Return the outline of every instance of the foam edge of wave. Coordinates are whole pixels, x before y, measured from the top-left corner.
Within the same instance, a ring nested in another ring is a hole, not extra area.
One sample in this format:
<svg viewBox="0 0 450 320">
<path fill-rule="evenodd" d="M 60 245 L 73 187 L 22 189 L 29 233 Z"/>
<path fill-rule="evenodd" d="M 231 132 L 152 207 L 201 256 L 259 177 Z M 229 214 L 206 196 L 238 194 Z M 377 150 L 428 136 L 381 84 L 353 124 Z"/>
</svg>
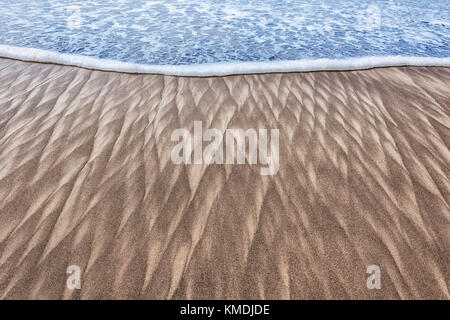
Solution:
<svg viewBox="0 0 450 320">
<path fill-rule="evenodd" d="M 325 58 L 315 59 L 293 60 L 262 62 L 234 62 L 203 64 L 181 65 L 152 65 L 132 63 L 108 59 L 103 59 L 79 55 L 67 54 L 46 50 L 5 45 L 0 45 L 0 57 L 15 59 L 24 61 L 60 64 L 98 70 L 128 73 L 173 75 L 178 76 L 223 76 L 237 74 L 246 74 L 292 72 L 329 71 L 358 70 L 369 69 L 377 67 L 416 66 L 431 66 L 450 67 L 450 57 L 441 58 L 433 57 L 395 56 L 377 56 L 342 59 L 331 59 Z"/>
</svg>

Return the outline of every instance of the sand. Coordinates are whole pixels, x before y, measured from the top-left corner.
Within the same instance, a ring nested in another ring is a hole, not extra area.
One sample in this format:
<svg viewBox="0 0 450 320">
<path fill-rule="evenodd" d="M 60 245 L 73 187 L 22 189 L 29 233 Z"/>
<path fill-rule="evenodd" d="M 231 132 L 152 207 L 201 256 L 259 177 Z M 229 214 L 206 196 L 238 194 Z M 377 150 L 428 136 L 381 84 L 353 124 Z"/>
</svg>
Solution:
<svg viewBox="0 0 450 320">
<path fill-rule="evenodd" d="M 0 59 L 0 299 L 43 299 L 347 299 L 449 299 L 450 267 L 450 129 L 450 69 L 437 67 L 396 67 L 360 71 L 269 74 L 202 78 L 126 74 L 88 70 L 75 67 Z M 258 165 L 175 165 L 170 158 L 172 147 L 171 134 L 177 127 L 192 130 L 194 120 L 201 120 L 206 128 L 276 128 L 280 130 L 279 172 L 272 176 L 260 176 Z M 81 289 L 68 289 L 66 268 L 75 264 L 81 269 Z M 381 272 L 381 289 L 368 289 L 366 268 L 378 264 Z"/>
</svg>

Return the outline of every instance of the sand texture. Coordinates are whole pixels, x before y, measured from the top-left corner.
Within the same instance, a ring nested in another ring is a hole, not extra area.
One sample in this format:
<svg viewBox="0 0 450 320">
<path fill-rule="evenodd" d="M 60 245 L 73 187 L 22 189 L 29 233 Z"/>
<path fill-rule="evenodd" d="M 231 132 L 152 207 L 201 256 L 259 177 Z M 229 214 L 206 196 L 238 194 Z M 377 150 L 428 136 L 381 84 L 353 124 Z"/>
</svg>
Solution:
<svg viewBox="0 0 450 320">
<path fill-rule="evenodd" d="M 383 68 L 363 71 L 295 73 L 199 78 L 152 75 L 137 75 L 95 71 L 74 67 L 0 59 L 0 298 L 53 299 L 187 299 L 276 299 L 361 298 L 365 299 L 426 298 L 449 299 L 450 269 L 450 69 L 435 67 Z M 179 127 L 192 130 L 194 120 L 201 120 L 206 128 L 276 128 L 280 130 L 279 172 L 272 176 L 260 176 L 259 165 L 175 165 L 170 157 L 174 142 L 170 141 L 171 132 Z M 66 267 L 77 264 L 82 272 L 81 290 L 73 290 L 66 287 Z M 370 265 L 381 266 L 381 290 L 368 290 L 366 268 Z"/>
</svg>

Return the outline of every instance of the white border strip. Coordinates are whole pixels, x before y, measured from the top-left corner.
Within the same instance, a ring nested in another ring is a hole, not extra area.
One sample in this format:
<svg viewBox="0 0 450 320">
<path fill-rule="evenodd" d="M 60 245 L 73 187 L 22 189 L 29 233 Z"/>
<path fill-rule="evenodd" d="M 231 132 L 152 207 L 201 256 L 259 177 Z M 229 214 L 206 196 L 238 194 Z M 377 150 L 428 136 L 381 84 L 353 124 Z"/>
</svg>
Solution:
<svg viewBox="0 0 450 320">
<path fill-rule="evenodd" d="M 220 76 L 236 74 L 246 74 L 280 72 L 298 72 L 332 70 L 353 70 L 368 69 L 376 67 L 403 66 L 437 66 L 450 67 L 450 57 L 443 58 L 391 56 L 381 57 L 369 57 L 345 59 L 329 59 L 299 60 L 264 62 L 239 62 L 184 65 L 151 65 L 130 63 L 113 60 L 96 58 L 78 55 L 66 54 L 45 50 L 4 45 L 0 45 L 0 57 L 10 58 L 27 61 L 62 64 L 100 70 L 133 73 L 156 74 L 187 76 Z"/>
</svg>

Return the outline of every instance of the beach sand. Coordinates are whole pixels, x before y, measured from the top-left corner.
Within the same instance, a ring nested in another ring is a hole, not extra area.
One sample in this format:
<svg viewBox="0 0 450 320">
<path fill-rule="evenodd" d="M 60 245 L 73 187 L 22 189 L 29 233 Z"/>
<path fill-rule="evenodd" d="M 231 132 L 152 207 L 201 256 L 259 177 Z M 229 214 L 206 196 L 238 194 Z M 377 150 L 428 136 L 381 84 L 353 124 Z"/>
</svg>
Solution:
<svg viewBox="0 0 450 320">
<path fill-rule="evenodd" d="M 65 299 L 236 299 L 343 299 L 450 298 L 450 182 L 450 69 L 438 67 L 395 67 L 360 71 L 269 74 L 198 78 L 155 75 L 139 75 L 89 70 L 75 67 L 0 59 L 0 298 Z M 272 176 L 260 176 L 259 165 L 176 165 L 171 160 L 171 134 L 177 127 L 192 130 L 194 120 L 203 121 L 205 128 L 276 128 L 280 130 L 279 172 Z M 81 268 L 81 290 L 68 289 L 66 268 L 75 264 Z M 368 290 L 366 268 L 377 264 L 381 271 L 381 289 Z"/>
</svg>

